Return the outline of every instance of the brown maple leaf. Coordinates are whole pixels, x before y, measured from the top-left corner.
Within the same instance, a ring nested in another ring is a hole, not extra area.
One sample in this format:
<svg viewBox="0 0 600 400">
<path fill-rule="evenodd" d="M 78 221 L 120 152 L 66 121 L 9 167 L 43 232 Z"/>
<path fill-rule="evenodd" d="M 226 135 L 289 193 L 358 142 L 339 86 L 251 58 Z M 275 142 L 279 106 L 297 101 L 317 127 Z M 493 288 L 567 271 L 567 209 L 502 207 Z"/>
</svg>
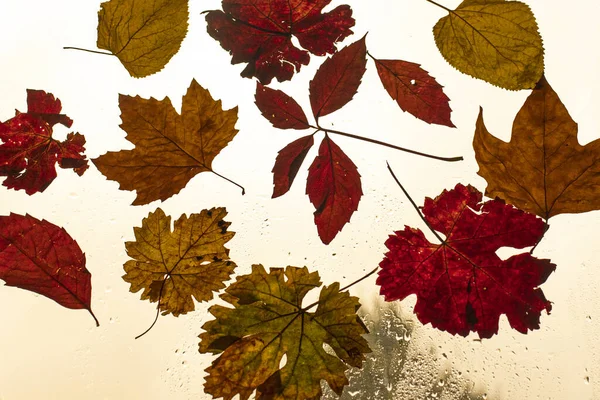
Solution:
<svg viewBox="0 0 600 400">
<path fill-rule="evenodd" d="M 223 111 L 220 100 L 215 101 L 208 91 L 193 80 L 187 92 L 183 97 L 181 116 L 176 112 L 167 96 L 164 100 L 148 99 L 120 95 L 119 104 L 122 112 L 121 116 L 123 123 L 119 126 L 127 132 L 127 139 L 136 145 L 134 149 L 107 153 L 93 160 L 98 169 L 109 179 L 119 182 L 121 189 L 138 191 L 133 205 L 147 204 L 155 200 L 164 200 L 176 194 L 198 173 L 209 171 L 227 180 L 212 169 L 212 161 L 238 132 L 234 127 L 237 120 L 237 107 Z"/>
<path fill-rule="evenodd" d="M 507 143 L 491 135 L 485 127 L 481 109 L 477 122 L 473 145 L 479 168 L 478 174 L 485 178 L 488 184 L 485 194 L 490 198 L 499 197 L 523 210 L 536 214 L 546 219 L 561 213 L 579 213 L 600 209 L 600 138 L 582 147 L 577 140 L 577 125 L 572 119 L 559 97 L 546 80 L 542 78 L 525 102 L 517 115 L 513 124 L 511 141 Z"/>
</svg>

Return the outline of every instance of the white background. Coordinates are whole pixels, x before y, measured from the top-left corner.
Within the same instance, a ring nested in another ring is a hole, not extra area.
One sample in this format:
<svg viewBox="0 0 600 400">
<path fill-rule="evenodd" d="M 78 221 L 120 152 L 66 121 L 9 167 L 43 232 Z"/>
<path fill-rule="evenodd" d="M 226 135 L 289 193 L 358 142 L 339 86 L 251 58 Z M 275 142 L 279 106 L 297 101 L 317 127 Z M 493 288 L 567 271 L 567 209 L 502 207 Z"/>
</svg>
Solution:
<svg viewBox="0 0 600 400">
<path fill-rule="evenodd" d="M 239 274 L 247 273 L 254 262 L 270 267 L 293 265 L 318 269 L 324 282 L 350 282 L 376 266 L 382 259 L 388 234 L 407 225 L 424 228 L 384 166 L 387 159 L 417 203 L 461 182 L 485 190 L 485 181 L 478 175 L 471 144 L 478 107 L 483 106 L 486 125 L 494 135 L 508 140 L 513 119 L 529 92 L 508 92 L 458 73 L 445 62 L 433 42 L 432 27 L 446 13 L 423 0 L 350 1 L 357 23 L 344 46 L 369 33 L 366 46 L 375 57 L 418 62 L 446 87 L 457 129 L 429 125 L 400 110 L 383 89 L 371 60 L 359 92 L 350 104 L 321 121 L 327 126 L 435 154 L 466 157 L 464 162 L 448 164 L 341 137 L 333 138 L 359 167 L 365 193 L 351 221 L 328 247 L 319 242 L 312 217 L 313 208 L 304 192 L 306 170 L 318 148 L 312 148 L 289 194 L 272 201 L 272 166 L 278 150 L 303 133 L 275 130 L 253 105 L 255 82 L 238 76 L 244 65 L 230 66 L 230 56 L 208 35 L 201 11 L 219 8 L 218 0 L 190 1 L 190 30 L 179 52 L 162 72 L 144 79 L 132 79 L 116 58 L 63 49 L 63 45 L 95 49 L 99 1 L 59 0 L 0 0 L 0 121 L 13 117 L 15 108 L 26 111 L 26 89 L 44 89 L 61 99 L 64 112 L 74 120 L 72 129 L 86 135 L 88 157 L 132 147 L 119 127 L 118 93 L 171 99 L 177 109 L 193 77 L 228 109 L 239 105 L 238 135 L 214 161 L 214 169 L 247 187 L 243 198 L 238 188 L 209 173 L 198 175 L 177 195 L 163 203 L 132 207 L 135 193 L 119 191 L 117 182 L 107 181 L 92 165 L 82 178 L 65 169 L 45 192 L 34 196 L 0 187 L 0 214 L 26 213 L 64 227 L 85 251 L 93 285 L 92 306 L 102 325 L 97 329 L 87 312 L 64 309 L 49 299 L 17 288 L 0 287 L 0 399 L 209 399 L 202 389 L 204 372 L 212 357 L 197 353 L 197 336 L 208 319 L 206 303 L 197 305 L 197 311 L 178 318 L 162 317 L 151 333 L 138 340 L 132 339 L 147 328 L 156 313 L 154 304 L 140 301 L 121 278 L 126 257 L 123 242 L 133 239 L 133 227 L 158 206 L 174 218 L 214 206 L 227 206 L 232 231 L 238 232 L 228 245 Z M 552 315 L 542 315 L 542 328 L 525 336 L 511 330 L 503 317 L 499 336 L 479 342 L 476 335 L 456 338 L 427 326 L 419 329 L 422 340 L 448 356 L 448 363 L 460 369 L 497 399 L 600 399 L 600 312 L 598 228 L 600 212 L 579 215 L 561 215 L 552 219 L 550 232 L 536 250 L 537 257 L 551 258 L 558 266 L 542 289 L 553 304 Z M 533 0 L 529 3 L 537 17 L 546 50 L 546 76 L 580 127 L 579 140 L 584 144 L 600 136 L 599 53 L 594 38 L 600 37 L 598 2 L 580 1 L 568 7 L 557 1 Z M 322 58 L 314 57 L 291 82 L 276 84 L 309 110 L 307 86 Z M 351 289 L 368 307 L 378 291 L 374 277 Z M 56 136 L 65 137 L 67 129 L 56 125 Z M 446 0 L 443 5 L 455 7 L 459 1 Z M 402 302 L 409 312 L 414 298 Z"/>
</svg>

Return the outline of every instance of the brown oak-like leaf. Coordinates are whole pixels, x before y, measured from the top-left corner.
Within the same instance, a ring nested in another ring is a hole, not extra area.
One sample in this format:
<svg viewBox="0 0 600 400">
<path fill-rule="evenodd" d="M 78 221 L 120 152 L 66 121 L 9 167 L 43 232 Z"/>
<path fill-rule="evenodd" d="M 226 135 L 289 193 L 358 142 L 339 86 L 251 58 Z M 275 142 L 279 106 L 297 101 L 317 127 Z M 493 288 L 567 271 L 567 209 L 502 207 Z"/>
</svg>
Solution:
<svg viewBox="0 0 600 400">
<path fill-rule="evenodd" d="M 255 102 L 264 117 L 270 121 L 274 127 L 281 129 L 295 129 L 302 130 L 310 127 L 306 116 L 301 107 L 295 100 L 280 90 L 275 90 L 267 87 L 258 82 L 255 97 Z"/>
<path fill-rule="evenodd" d="M 43 192 L 57 176 L 55 164 L 65 169 L 72 169 L 80 176 L 88 169 L 88 162 L 84 154 L 85 137 L 78 133 L 69 133 L 64 141 L 60 142 L 52 137 L 53 127 L 58 122 L 70 128 L 73 121 L 64 114 L 60 114 L 62 103 L 51 94 L 41 90 L 35 90 L 27 89 L 27 96 L 28 109 L 26 113 L 16 112 L 16 116 L 0 124 L 0 176 L 7 176 L 2 185 L 17 190 L 25 190 L 27 194 L 31 195 L 38 192 Z"/>
<path fill-rule="evenodd" d="M 229 258 L 229 250 L 223 246 L 234 236 L 234 232 L 228 231 L 230 223 L 223 220 L 227 213 L 225 207 L 203 210 L 188 217 L 184 214 L 173 224 L 175 229 L 171 230 L 171 217 L 165 215 L 160 208 L 143 219 L 142 226 L 134 228 L 136 241 L 125 243 L 128 256 L 133 258 L 124 264 L 125 274 L 122 279 L 131 284 L 130 292 L 134 293 L 143 290 L 141 299 L 159 303 L 157 308 L 164 315 L 171 313 L 176 316 L 195 310 L 193 298 L 199 301 L 207 301 L 213 298 L 213 293 L 225 287 L 224 282 L 228 280 L 236 265 Z"/>
<path fill-rule="evenodd" d="M 45 220 L 41 221 L 29 215 L 24 216 L 12 213 L 8 216 L 0 216 L 0 279 L 4 280 L 8 286 L 13 286 L 34 292 L 49 298 L 68 309 L 85 309 L 91 314 L 98 325 L 98 321 L 91 310 L 91 274 L 85 267 L 86 261 L 85 256 L 78 245 L 65 230 Z"/>
<path fill-rule="evenodd" d="M 545 311 L 549 313 L 552 307 L 539 287 L 556 268 L 549 260 L 535 258 L 527 251 L 502 260 L 496 253 L 502 247 L 521 248 L 535 245 L 544 235 L 545 223 L 534 215 L 515 208 L 499 199 L 482 202 L 482 194 L 473 187 L 457 184 L 453 190 L 442 192 L 436 199 L 426 198 L 422 211 L 424 219 L 431 229 L 444 235 L 435 234 L 442 242 L 438 244 L 430 243 L 421 230 L 408 227 L 391 235 L 385 244 L 389 251 L 382 262 L 377 282 L 386 301 L 400 300 L 416 293 L 417 299 L 414 311 L 421 322 L 450 333 L 465 336 L 472 332 L 477 332 L 481 338 L 488 338 L 497 333 L 500 315 L 506 314 L 511 327 L 522 333 L 539 328 L 541 312 Z"/>
<path fill-rule="evenodd" d="M 366 45 L 365 41 L 366 37 L 365 37 L 335 53 L 320 66 L 309 86 L 309 93 L 311 106 L 314 117 L 318 120 L 321 117 L 331 113 L 341 108 L 350 101 L 356 93 L 366 70 Z"/>
<path fill-rule="evenodd" d="M 525 102 L 514 120 L 511 141 L 507 143 L 491 135 L 484 124 L 482 109 L 477 121 L 473 145 L 479 168 L 478 172 L 488 183 L 486 195 L 492 197 L 498 197 L 526 211 L 536 214 L 545 219 L 563 213 L 579 213 L 600 209 L 600 138 L 581 147 L 577 139 L 577 124 L 573 121 L 566 108 L 545 78 L 542 78 Z"/>
<path fill-rule="evenodd" d="M 263 84 L 269 84 L 275 77 L 279 82 L 290 80 L 295 72 L 299 71 L 302 65 L 308 65 L 310 59 L 309 52 L 321 56 L 335 52 L 335 43 L 341 41 L 353 32 L 349 29 L 356 23 L 352 17 L 352 11 L 348 5 L 341 5 L 326 13 L 321 12 L 332 0 L 222 0 L 223 11 L 217 9 L 206 13 L 207 28 L 209 35 L 219 42 L 223 48 L 232 54 L 232 64 L 249 63 L 240 75 L 244 77 L 256 77 Z M 293 36 L 297 39 L 300 46 L 307 50 L 298 49 L 292 42 Z"/>
<path fill-rule="evenodd" d="M 298 171 L 308 152 L 314 143 L 313 135 L 309 135 L 298 139 L 290 143 L 280 150 L 277 157 L 272 171 L 273 175 L 274 188 L 272 198 L 278 197 L 288 192 L 296 176 Z"/>
<path fill-rule="evenodd" d="M 306 267 L 271 268 L 268 274 L 262 265 L 253 265 L 251 274 L 241 276 L 220 296 L 234 308 L 215 305 L 208 310 L 216 318 L 201 326 L 206 332 L 200 335 L 199 352 L 220 354 L 207 369 L 205 391 L 215 397 L 230 400 L 238 394 L 241 400 L 247 400 L 254 392 L 256 399 L 269 400 L 299 400 L 318 399 L 322 396 L 321 381 L 325 380 L 333 391 L 339 395 L 348 382 L 344 372 L 351 367 L 361 368 L 365 354 L 371 351 L 362 335 L 368 332 L 356 312 L 360 306 L 357 298 L 340 289 L 339 283 L 322 287 L 318 302 L 311 305 L 304 304 L 304 298 L 312 289 L 322 286 L 317 272 L 308 272 Z M 285 355 L 286 361 L 282 366 L 282 359 Z M 331 351 L 324 349 L 326 343 Z"/>
<path fill-rule="evenodd" d="M 375 59 L 378 74 L 384 87 L 391 97 L 395 100 L 401 109 L 426 122 L 448 126 L 455 127 L 450 118 L 451 110 L 449 103 L 449 99 L 443 91 L 443 87 L 418 64 L 401 60 L 385 60 Z"/>
<path fill-rule="evenodd" d="M 319 236 L 324 244 L 329 244 L 345 224 L 349 222 L 352 214 L 357 210 L 360 199 L 363 194 L 361 184 L 360 175 L 355 165 L 351 160 L 327 135 L 321 143 L 318 155 L 310 167 L 307 182 L 306 193 L 316 209 L 314 213 L 314 220 L 317 227 Z"/>
<path fill-rule="evenodd" d="M 133 204 L 138 205 L 146 204 L 156 200 L 164 200 L 176 194 L 187 184 L 190 179 L 199 173 L 208 171 L 213 172 L 212 161 L 238 132 L 234 127 L 237 121 L 237 107 L 229 110 L 222 109 L 220 100 L 215 101 L 208 91 L 193 80 L 187 92 L 183 97 L 181 116 L 176 112 L 167 96 L 164 100 L 148 99 L 120 95 L 119 100 L 122 121 L 121 128 L 127 132 L 127 139 L 135 145 L 134 150 L 122 150 L 118 152 L 109 152 L 93 160 L 98 169 L 109 179 L 119 182 L 121 189 L 138 191 Z"/>
</svg>

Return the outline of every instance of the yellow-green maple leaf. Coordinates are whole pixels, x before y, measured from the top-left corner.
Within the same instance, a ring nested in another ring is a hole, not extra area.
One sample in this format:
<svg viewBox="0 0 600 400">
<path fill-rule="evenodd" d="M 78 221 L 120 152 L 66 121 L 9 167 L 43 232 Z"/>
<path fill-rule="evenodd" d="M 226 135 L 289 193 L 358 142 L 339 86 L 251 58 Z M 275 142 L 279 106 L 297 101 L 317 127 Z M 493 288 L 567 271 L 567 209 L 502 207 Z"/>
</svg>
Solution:
<svg viewBox="0 0 600 400">
<path fill-rule="evenodd" d="M 318 273 L 308 271 L 306 267 L 271 268 L 268 274 L 262 265 L 254 265 L 251 274 L 238 277 L 236 282 L 229 286 L 221 297 L 235 308 L 214 305 L 209 310 L 216 319 L 203 324 L 199 352 L 222 353 L 207 370 L 205 391 L 216 398 L 221 397 L 228 400 L 239 394 L 242 400 L 248 399 L 255 390 L 257 400 L 278 400 L 291 399 L 300 400 L 321 398 L 320 380 L 325 380 L 338 395 L 348 383 L 345 372 L 350 366 L 361 367 L 364 360 L 364 353 L 370 352 L 367 342 L 361 335 L 368 332 L 355 312 L 361 307 L 357 298 L 340 291 L 339 283 L 322 287 L 315 312 L 309 312 L 311 305 L 302 304 L 305 295 L 312 289 L 321 286 Z M 333 352 L 324 349 L 326 343 Z M 285 355 L 285 365 L 279 366 Z"/>
<path fill-rule="evenodd" d="M 160 71 L 178 51 L 187 32 L 188 26 L 188 0 L 111 0 L 101 4 L 101 9 L 99 13 L 98 36 L 97 43 L 98 48 L 109 50 L 113 54 L 118 57 L 131 76 L 139 78 L 153 74 Z"/>
<path fill-rule="evenodd" d="M 526 4 L 516 1 L 492 0 L 464 0 L 454 11 L 444 7 L 450 14 L 440 19 L 433 29 L 436 43 L 443 57 L 454 67 L 464 73 L 506 89 L 515 90 L 533 88 L 542 76 L 544 68 L 542 41 L 534 15 Z"/>
</svg>

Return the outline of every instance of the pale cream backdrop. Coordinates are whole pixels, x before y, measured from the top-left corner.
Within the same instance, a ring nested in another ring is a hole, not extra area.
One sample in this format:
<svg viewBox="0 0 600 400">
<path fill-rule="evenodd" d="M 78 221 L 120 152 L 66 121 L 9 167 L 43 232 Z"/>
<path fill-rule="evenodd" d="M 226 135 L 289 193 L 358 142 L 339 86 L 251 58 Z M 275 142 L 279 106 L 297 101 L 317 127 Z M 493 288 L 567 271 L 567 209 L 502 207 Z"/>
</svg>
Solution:
<svg viewBox="0 0 600 400">
<path fill-rule="evenodd" d="M 95 49 L 99 0 L 0 0 L 0 120 L 11 118 L 15 109 L 26 110 L 26 88 L 47 90 L 62 100 L 64 112 L 74 120 L 72 129 L 86 135 L 88 156 L 93 158 L 108 151 L 132 147 L 119 127 L 118 94 L 171 99 L 177 109 L 193 77 L 227 108 L 239 106 L 238 135 L 214 161 L 215 170 L 244 185 L 248 193 L 243 197 L 238 188 L 209 173 L 198 175 L 177 195 L 161 203 L 130 207 L 136 193 L 118 190 L 118 183 L 106 180 L 92 164 L 82 178 L 65 169 L 44 193 L 33 195 L 0 187 L 0 214 L 26 213 L 64 227 L 85 252 L 93 283 L 92 306 L 101 324 L 98 329 L 86 311 L 66 310 L 47 298 L 23 290 L 0 285 L 0 400 L 83 399 L 209 399 L 203 391 L 204 370 L 213 358 L 196 352 L 202 324 L 209 319 L 206 303 L 197 304 L 197 311 L 178 318 L 161 317 L 152 331 L 138 341 L 133 338 L 146 329 L 154 318 L 155 306 L 129 291 L 129 285 L 121 279 L 126 255 L 123 242 L 133 239 L 133 227 L 158 206 L 174 218 L 215 206 L 226 206 L 235 236 L 228 244 L 239 273 L 247 273 L 254 262 L 268 267 L 301 266 L 318 269 L 323 281 L 349 283 L 380 263 L 388 234 L 407 225 L 424 228 L 420 220 L 386 170 L 387 159 L 418 204 L 461 181 L 485 190 L 485 181 L 478 176 L 471 143 L 479 105 L 484 108 L 486 125 L 493 134 L 508 140 L 514 117 L 529 91 L 509 92 L 460 74 L 445 62 L 433 42 L 432 27 L 446 12 L 422 0 L 393 0 L 350 1 L 357 23 L 345 46 L 368 32 L 367 47 L 377 58 L 396 58 L 420 63 L 446 88 L 457 129 L 429 125 L 400 110 L 383 89 L 371 60 L 356 98 L 343 109 L 321 120 L 327 126 L 440 155 L 466 157 L 462 163 L 444 163 L 341 137 L 333 138 L 358 165 L 365 193 L 351 221 L 328 247 L 319 242 L 313 220 L 313 208 L 304 192 L 306 170 L 317 149 L 313 147 L 289 194 L 272 201 L 272 166 L 278 150 L 303 133 L 275 130 L 254 106 L 255 81 L 238 76 L 244 65 L 231 66 L 230 57 L 207 33 L 202 11 L 221 7 L 218 0 L 190 0 L 190 30 L 179 52 L 161 73 L 142 79 L 132 79 L 116 58 L 61 48 L 68 45 Z M 561 215 L 551 219 L 551 228 L 535 255 L 552 259 L 558 266 L 542 289 L 553 304 L 552 315 L 542 315 L 542 328 L 525 336 L 510 329 L 504 317 L 497 337 L 479 342 L 476 335 L 454 337 L 427 326 L 417 329 L 424 350 L 447 356 L 440 363 L 460 370 L 495 399 L 600 400 L 600 253 L 598 241 L 599 211 L 580 215 Z M 546 75 L 579 126 L 581 144 L 600 137 L 599 52 L 595 39 L 600 36 L 598 1 L 563 2 L 542 0 L 528 0 L 538 20 L 546 51 Z M 309 110 L 307 85 L 323 58 L 314 57 L 291 82 L 276 84 Z M 352 288 L 368 309 L 378 291 L 373 277 Z M 403 309 L 410 312 L 414 299 L 403 301 Z M 449 7 L 455 7 L 459 0 L 439 0 Z M 56 134 L 63 138 L 68 130 L 57 126 Z M 336 0 L 328 8 L 344 4 Z"/>
</svg>

